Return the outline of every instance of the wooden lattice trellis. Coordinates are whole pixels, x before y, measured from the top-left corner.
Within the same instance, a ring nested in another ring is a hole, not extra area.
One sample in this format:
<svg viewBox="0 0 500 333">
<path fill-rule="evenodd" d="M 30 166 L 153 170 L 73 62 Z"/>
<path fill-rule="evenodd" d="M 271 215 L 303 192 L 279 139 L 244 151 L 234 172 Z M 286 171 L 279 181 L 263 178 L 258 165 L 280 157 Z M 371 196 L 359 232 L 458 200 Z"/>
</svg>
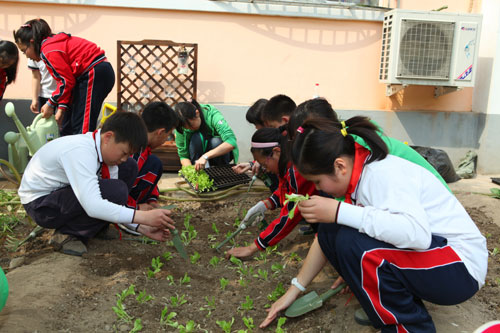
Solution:
<svg viewBox="0 0 500 333">
<path fill-rule="evenodd" d="M 140 112 L 146 104 L 152 101 L 163 101 L 172 106 L 179 102 L 188 100 L 196 97 L 197 85 L 197 44 L 179 43 L 171 41 L 153 40 L 145 40 L 141 41 L 117 41 L 117 51 L 119 68 L 118 73 L 118 94 L 117 98 L 118 108 L 127 111 Z M 184 48 L 187 54 L 187 74 L 179 74 L 178 67 L 179 52 Z"/>
</svg>

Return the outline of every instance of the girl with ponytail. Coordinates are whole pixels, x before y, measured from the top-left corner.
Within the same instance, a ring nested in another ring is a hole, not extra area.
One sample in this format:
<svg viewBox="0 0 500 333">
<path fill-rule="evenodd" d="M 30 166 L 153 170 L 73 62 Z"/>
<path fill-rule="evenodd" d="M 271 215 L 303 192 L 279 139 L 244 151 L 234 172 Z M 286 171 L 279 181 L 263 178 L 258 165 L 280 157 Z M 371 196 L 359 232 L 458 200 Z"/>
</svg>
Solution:
<svg viewBox="0 0 500 333">
<path fill-rule="evenodd" d="M 317 196 L 299 203 L 299 211 L 308 222 L 319 223 L 318 232 L 293 286 L 273 305 L 267 317 L 259 327 L 265 327 L 284 309 L 290 305 L 329 261 L 341 276 L 331 288 L 345 281 L 362 306 L 372 325 L 384 332 L 394 331 L 417 332 L 435 332 L 435 326 L 422 300 L 442 305 L 460 304 L 471 297 L 485 284 L 488 256 L 485 239 L 460 203 L 432 173 L 420 165 L 390 154 L 376 127 L 365 117 L 354 117 L 340 124 L 323 119 L 307 120 L 298 130 L 291 151 L 293 163 L 304 177 L 316 184 L 317 188 L 335 197 L 346 197 L 344 202 Z M 363 139 L 369 149 L 357 143 L 354 137 Z"/>
<path fill-rule="evenodd" d="M 255 160 L 260 163 L 261 168 L 265 171 L 279 176 L 279 185 L 277 190 L 268 198 L 259 202 L 248 210 L 243 222 L 247 221 L 255 214 L 263 214 L 268 210 L 280 208 L 280 216 L 271 222 L 267 228 L 256 238 L 253 244 L 243 247 L 234 248 L 227 252 L 227 256 L 233 255 L 236 257 L 247 257 L 254 254 L 257 250 L 265 250 L 268 246 L 272 246 L 276 244 L 290 233 L 302 218 L 301 214 L 297 210 L 292 214 L 293 218 L 289 216 L 290 211 L 294 206 L 294 202 L 289 202 L 285 206 L 286 194 L 291 194 L 312 195 L 317 194 L 314 184 L 306 180 L 303 176 L 298 173 L 296 169 L 289 160 L 285 151 L 287 139 L 283 134 L 283 128 L 261 128 L 253 134 L 251 142 L 251 151 Z"/>
</svg>

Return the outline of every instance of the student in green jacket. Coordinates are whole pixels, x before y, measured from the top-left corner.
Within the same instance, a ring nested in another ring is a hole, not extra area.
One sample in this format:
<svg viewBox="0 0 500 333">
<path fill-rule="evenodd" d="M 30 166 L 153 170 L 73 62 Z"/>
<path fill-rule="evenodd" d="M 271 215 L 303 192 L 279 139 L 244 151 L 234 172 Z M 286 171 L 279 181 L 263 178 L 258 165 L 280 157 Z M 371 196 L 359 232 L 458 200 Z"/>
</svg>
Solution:
<svg viewBox="0 0 500 333">
<path fill-rule="evenodd" d="M 199 170 L 209 166 L 213 166 L 229 164 L 233 159 L 236 164 L 238 160 L 238 149 L 235 135 L 220 112 L 214 106 L 207 104 L 200 104 L 194 100 L 190 102 L 182 102 L 176 105 L 175 110 L 179 118 L 179 125 L 175 132 L 175 136 L 178 153 L 182 166 L 193 165 Z"/>
</svg>

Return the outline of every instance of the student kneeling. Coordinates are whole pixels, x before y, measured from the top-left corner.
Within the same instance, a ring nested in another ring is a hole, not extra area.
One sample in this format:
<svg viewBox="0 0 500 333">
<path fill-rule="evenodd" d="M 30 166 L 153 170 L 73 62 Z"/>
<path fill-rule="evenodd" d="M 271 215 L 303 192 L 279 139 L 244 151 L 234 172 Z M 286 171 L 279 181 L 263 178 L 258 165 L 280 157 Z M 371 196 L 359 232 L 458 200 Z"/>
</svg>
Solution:
<svg viewBox="0 0 500 333">
<path fill-rule="evenodd" d="M 24 173 L 19 190 L 19 195 L 28 215 L 32 217 L 39 226 L 55 230 L 50 243 L 58 250 L 71 255 L 81 255 L 87 251 L 85 244 L 100 232 L 105 232 L 111 223 L 122 223 L 129 228 L 133 229 L 154 240 L 165 241 L 169 235 L 169 229 L 174 229 L 169 210 L 158 209 L 147 211 L 136 211 L 126 206 L 129 191 L 137 176 L 137 163 L 128 156 L 146 147 L 147 143 L 147 130 L 141 117 L 132 113 L 119 112 L 108 119 L 101 130 L 84 134 L 62 137 L 46 144 L 33 156 Z"/>
</svg>

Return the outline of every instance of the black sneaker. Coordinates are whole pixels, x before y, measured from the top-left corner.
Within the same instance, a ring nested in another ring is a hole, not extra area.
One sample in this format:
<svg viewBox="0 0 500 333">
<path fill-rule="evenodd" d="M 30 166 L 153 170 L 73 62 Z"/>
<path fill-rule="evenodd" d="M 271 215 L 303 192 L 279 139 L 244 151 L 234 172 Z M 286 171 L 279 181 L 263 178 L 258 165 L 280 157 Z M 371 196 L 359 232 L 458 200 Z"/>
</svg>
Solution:
<svg viewBox="0 0 500 333">
<path fill-rule="evenodd" d="M 88 251 L 84 243 L 72 235 L 63 234 L 55 230 L 49 241 L 49 245 L 51 245 L 56 251 L 60 251 L 63 253 L 70 255 L 81 256 Z"/>
<path fill-rule="evenodd" d="M 365 311 L 361 308 L 360 308 L 356 310 L 354 314 L 354 318 L 357 323 L 364 326 L 372 326 L 372 324 Z"/>
</svg>

